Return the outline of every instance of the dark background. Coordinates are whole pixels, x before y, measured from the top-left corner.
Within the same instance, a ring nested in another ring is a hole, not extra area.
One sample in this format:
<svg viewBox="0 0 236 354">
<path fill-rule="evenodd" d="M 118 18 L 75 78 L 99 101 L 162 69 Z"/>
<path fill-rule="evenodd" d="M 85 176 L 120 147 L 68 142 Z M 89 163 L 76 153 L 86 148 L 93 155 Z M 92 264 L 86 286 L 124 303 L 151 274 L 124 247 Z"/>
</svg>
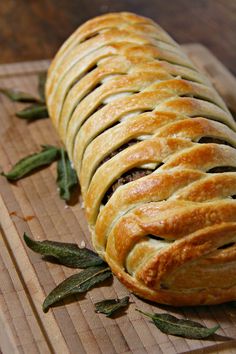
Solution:
<svg viewBox="0 0 236 354">
<path fill-rule="evenodd" d="M 165 29 L 180 43 L 199 42 L 207 46 L 232 72 L 236 75 L 236 0 L 0 0 L 0 63 L 6 63 L 20 61 L 50 58 L 54 55 L 61 43 L 84 21 L 99 14 L 112 11 L 132 11 L 150 17 L 156 21 Z"/>
</svg>

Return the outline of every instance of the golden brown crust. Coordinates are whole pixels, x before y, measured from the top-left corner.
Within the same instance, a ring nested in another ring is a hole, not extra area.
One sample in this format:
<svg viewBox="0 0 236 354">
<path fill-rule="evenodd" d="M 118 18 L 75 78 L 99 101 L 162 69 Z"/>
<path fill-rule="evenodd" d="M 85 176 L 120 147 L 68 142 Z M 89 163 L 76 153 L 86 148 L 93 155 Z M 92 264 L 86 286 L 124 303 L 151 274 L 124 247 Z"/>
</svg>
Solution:
<svg viewBox="0 0 236 354">
<path fill-rule="evenodd" d="M 67 40 L 57 54 L 50 67 L 46 88 L 47 103 L 50 115 L 65 145 L 79 177 L 87 216 L 95 249 L 108 263 L 114 273 L 130 290 L 142 297 L 162 303 L 176 305 L 214 304 L 236 299 L 236 125 L 225 104 L 206 78 L 200 73 L 176 43 L 152 20 L 129 13 L 113 13 L 100 16 L 85 23 Z"/>
</svg>

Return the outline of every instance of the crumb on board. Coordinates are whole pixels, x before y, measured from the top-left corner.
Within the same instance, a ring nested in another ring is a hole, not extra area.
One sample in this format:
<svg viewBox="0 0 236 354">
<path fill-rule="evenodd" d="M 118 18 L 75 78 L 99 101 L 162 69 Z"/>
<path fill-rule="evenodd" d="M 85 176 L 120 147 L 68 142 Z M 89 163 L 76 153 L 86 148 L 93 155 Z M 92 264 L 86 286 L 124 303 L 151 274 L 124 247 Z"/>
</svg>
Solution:
<svg viewBox="0 0 236 354">
<path fill-rule="evenodd" d="M 81 249 L 82 248 L 85 248 L 86 245 L 84 240 L 82 240 L 80 244 Z"/>
</svg>

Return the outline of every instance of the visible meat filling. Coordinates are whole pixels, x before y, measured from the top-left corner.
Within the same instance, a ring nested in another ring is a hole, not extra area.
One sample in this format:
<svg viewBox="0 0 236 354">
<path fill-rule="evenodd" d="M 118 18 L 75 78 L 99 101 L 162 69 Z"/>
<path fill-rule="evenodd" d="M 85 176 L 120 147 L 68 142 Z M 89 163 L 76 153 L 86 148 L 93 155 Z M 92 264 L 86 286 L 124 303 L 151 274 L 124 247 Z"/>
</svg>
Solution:
<svg viewBox="0 0 236 354">
<path fill-rule="evenodd" d="M 133 139 L 134 140 L 131 140 L 127 143 L 121 146 L 117 149 L 112 152 L 102 160 L 98 167 L 102 165 L 102 164 L 106 162 L 110 159 L 116 155 L 120 152 L 124 150 L 130 146 L 134 145 L 136 142 L 137 144 L 137 140 Z"/>
<path fill-rule="evenodd" d="M 215 167 L 207 171 L 207 173 L 216 173 L 231 172 L 236 172 L 236 167 L 232 166 L 218 166 L 216 167 Z"/>
<path fill-rule="evenodd" d="M 235 121 L 236 121 L 236 112 L 230 109 L 229 110 Z"/>
<path fill-rule="evenodd" d="M 98 32 L 94 32 L 96 33 L 93 33 L 89 35 L 82 40 L 81 39 L 80 44 L 85 42 L 86 41 L 95 37 L 99 35 L 101 33 Z"/>
<path fill-rule="evenodd" d="M 224 140 L 216 138 L 208 137 L 203 137 L 197 142 L 200 143 L 205 144 L 209 143 L 222 144 L 230 146 L 233 146 L 231 145 L 227 142 Z"/>
<path fill-rule="evenodd" d="M 166 239 L 162 237 L 150 234 L 147 235 L 148 238 L 160 241 L 166 241 Z"/>
<path fill-rule="evenodd" d="M 217 248 L 220 249 L 226 249 L 234 245 L 235 243 L 236 242 L 232 242 L 227 244 L 226 244 L 219 247 Z"/>
<path fill-rule="evenodd" d="M 135 168 L 131 170 L 130 170 L 122 175 L 108 190 L 105 195 L 102 201 L 102 204 L 106 204 L 118 187 L 119 187 L 125 184 L 143 177 L 148 175 L 152 173 L 154 171 L 150 169 Z"/>
<path fill-rule="evenodd" d="M 186 94 L 182 94 L 184 95 L 179 95 L 179 97 L 188 98 L 192 98 L 203 101 L 211 103 L 216 105 L 217 107 L 218 105 L 218 104 L 209 98 L 200 96 L 201 95 Z"/>
<path fill-rule="evenodd" d="M 90 67 L 87 71 L 87 73 L 88 73 L 94 70 L 98 67 L 97 64 L 94 64 L 94 65 Z"/>
<path fill-rule="evenodd" d="M 100 105 L 96 107 L 92 113 L 93 114 L 101 109 L 106 105 L 102 103 Z M 101 85 L 99 83 L 97 87 Z"/>
</svg>

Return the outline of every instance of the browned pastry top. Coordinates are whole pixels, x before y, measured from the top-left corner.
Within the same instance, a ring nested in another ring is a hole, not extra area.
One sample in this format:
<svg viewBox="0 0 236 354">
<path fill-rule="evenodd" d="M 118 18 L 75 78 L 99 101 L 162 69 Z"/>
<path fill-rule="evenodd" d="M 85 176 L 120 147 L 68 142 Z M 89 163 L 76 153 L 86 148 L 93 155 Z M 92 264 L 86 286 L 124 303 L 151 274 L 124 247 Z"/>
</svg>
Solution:
<svg viewBox="0 0 236 354">
<path fill-rule="evenodd" d="M 77 29 L 63 45 L 52 62 L 47 79 L 47 103 L 51 118 L 63 141 L 79 177 L 87 217 L 95 249 L 108 263 L 112 270 L 129 289 L 140 296 L 162 303 L 177 305 L 212 304 L 236 299 L 236 124 L 224 103 L 207 78 L 201 74 L 173 39 L 152 20 L 129 13 L 111 13 L 90 20 Z"/>
</svg>

